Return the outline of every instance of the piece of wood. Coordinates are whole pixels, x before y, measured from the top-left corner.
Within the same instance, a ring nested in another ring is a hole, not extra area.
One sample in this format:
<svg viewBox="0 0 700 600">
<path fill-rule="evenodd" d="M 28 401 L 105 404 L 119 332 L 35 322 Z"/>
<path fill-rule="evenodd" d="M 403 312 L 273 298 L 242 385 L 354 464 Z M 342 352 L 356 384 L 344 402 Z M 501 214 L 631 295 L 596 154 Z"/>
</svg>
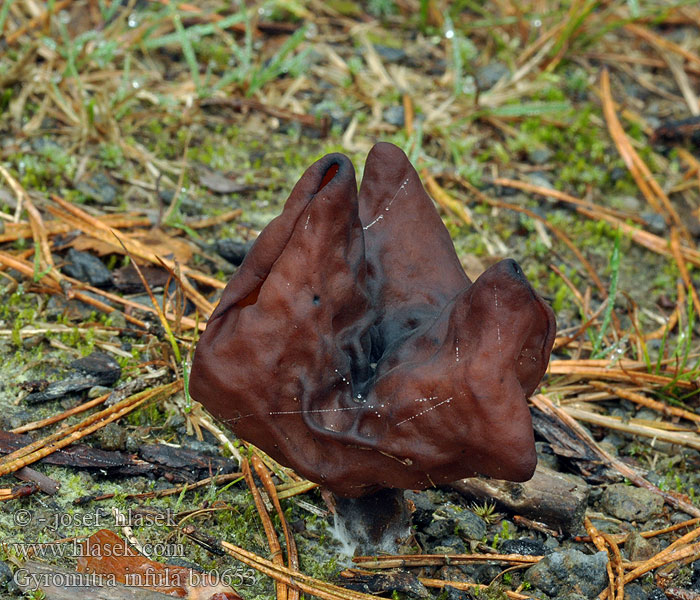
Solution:
<svg viewBox="0 0 700 600">
<path fill-rule="evenodd" d="M 14 476 L 22 481 L 36 483 L 43 493 L 54 495 L 59 490 L 61 483 L 52 478 L 29 467 L 24 467 L 15 472 L 14 471 Z"/>
<path fill-rule="evenodd" d="M 579 532 L 583 527 L 583 521 L 589 493 L 588 486 L 579 482 L 575 477 L 538 465 L 533 478 L 527 482 L 521 483 L 479 477 L 460 480 L 452 483 L 451 487 L 468 497 L 477 501 L 494 501 L 501 509 L 520 514 L 530 519 L 544 523 L 553 528 L 569 534 Z"/>
</svg>

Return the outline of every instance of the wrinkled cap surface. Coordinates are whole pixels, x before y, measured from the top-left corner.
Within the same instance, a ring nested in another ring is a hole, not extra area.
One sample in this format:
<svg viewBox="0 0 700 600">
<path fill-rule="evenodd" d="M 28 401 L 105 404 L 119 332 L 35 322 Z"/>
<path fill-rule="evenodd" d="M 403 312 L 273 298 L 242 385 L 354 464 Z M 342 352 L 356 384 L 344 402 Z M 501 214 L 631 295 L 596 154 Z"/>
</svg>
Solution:
<svg viewBox="0 0 700 600">
<path fill-rule="evenodd" d="M 515 260 L 497 262 L 472 283 L 462 269 L 447 230 L 404 152 L 389 143 L 378 143 L 369 153 L 359 194 L 351 161 L 342 154 L 328 154 L 310 167 L 295 186 L 281 214 L 266 227 L 227 286 L 197 345 L 190 380 L 190 394 L 243 439 L 256 445 L 278 461 L 341 496 L 359 496 L 387 487 L 419 489 L 478 474 L 517 481 L 529 480 L 537 462 L 527 401 L 544 375 L 556 332 L 552 309 L 534 292 Z"/>
</svg>

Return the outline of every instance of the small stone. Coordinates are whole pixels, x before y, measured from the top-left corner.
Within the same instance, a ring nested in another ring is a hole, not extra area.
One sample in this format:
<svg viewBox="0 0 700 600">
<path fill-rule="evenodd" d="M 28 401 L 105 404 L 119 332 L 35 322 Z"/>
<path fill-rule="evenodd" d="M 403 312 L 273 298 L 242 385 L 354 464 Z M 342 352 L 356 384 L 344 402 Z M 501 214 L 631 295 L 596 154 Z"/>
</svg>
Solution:
<svg viewBox="0 0 700 600">
<path fill-rule="evenodd" d="M 659 414 L 651 409 L 644 408 L 635 413 L 635 418 L 642 420 L 651 421 L 656 421 L 660 420 Z"/>
<path fill-rule="evenodd" d="M 111 355 L 100 351 L 93 351 L 92 353 L 79 359 L 73 360 L 70 364 L 71 368 L 78 370 L 86 375 L 92 375 L 101 381 L 95 385 L 102 385 L 109 386 L 114 384 L 121 377 L 121 367 Z"/>
<path fill-rule="evenodd" d="M 549 148 L 543 147 L 537 147 L 539 148 L 534 148 L 527 153 L 531 162 L 535 164 L 543 164 L 549 161 L 553 157 L 553 152 Z"/>
<path fill-rule="evenodd" d="M 447 555 L 466 553 L 466 547 L 464 543 L 461 539 L 454 536 L 441 540 L 439 545 L 432 546 L 430 550 L 432 554 Z"/>
<path fill-rule="evenodd" d="M 616 166 L 611 170 L 610 174 L 610 178 L 611 182 L 615 183 L 619 181 L 625 177 L 627 173 L 626 169 L 621 168 Z"/>
<path fill-rule="evenodd" d="M 221 454 L 217 445 L 189 436 L 184 436 L 181 440 L 181 446 L 185 449 L 190 450 L 199 454 L 209 456 L 220 456 Z"/>
<path fill-rule="evenodd" d="M 656 514 L 661 512 L 663 505 L 663 499 L 660 495 L 645 489 L 630 486 L 623 484 L 612 484 L 605 490 L 601 499 L 602 505 L 609 514 L 621 520 L 642 522 L 646 521 Z"/>
<path fill-rule="evenodd" d="M 487 528 L 485 522 L 471 511 L 450 506 L 440 506 L 433 514 L 431 523 L 425 528 L 425 532 L 434 537 L 441 540 L 447 536 L 456 533 L 464 539 L 482 540 L 487 534 Z"/>
<path fill-rule="evenodd" d="M 484 564 L 475 563 L 471 564 L 463 565 L 459 567 L 462 572 L 470 581 L 483 584 L 488 584 L 498 577 L 500 572 L 498 565 L 492 564 Z M 440 574 L 442 569 L 437 573 Z"/>
<path fill-rule="evenodd" d="M 97 435 L 99 446 L 104 450 L 112 451 L 117 450 L 124 450 L 126 443 L 126 433 L 125 429 L 115 423 L 110 423 L 98 430 Z"/>
<path fill-rule="evenodd" d="M 141 446 L 143 442 L 139 436 L 135 435 L 127 435 L 124 446 L 126 451 L 131 452 L 137 452 Z"/>
<path fill-rule="evenodd" d="M 618 452 L 618 448 L 607 440 L 604 439 L 599 442 L 599 447 L 613 456 L 617 456 Z"/>
<path fill-rule="evenodd" d="M 104 395 L 112 392 L 111 388 L 99 385 L 91 387 L 88 391 L 88 395 L 87 393 L 89 399 L 94 399 Z"/>
<path fill-rule="evenodd" d="M 624 596 L 626 600 L 647 600 L 648 597 L 642 586 L 637 583 L 631 583 L 624 586 Z"/>
<path fill-rule="evenodd" d="M 516 539 L 504 540 L 499 547 L 499 552 L 506 554 L 517 554 L 529 556 L 540 556 L 545 554 L 546 550 L 544 544 L 540 541 L 527 538 Z"/>
<path fill-rule="evenodd" d="M 454 508 L 445 506 L 444 507 L 440 507 L 433 513 L 431 522 L 429 524 L 425 529 L 425 533 L 437 539 L 441 539 L 454 532 L 456 522 L 454 518 Z"/>
<path fill-rule="evenodd" d="M 112 277 L 110 272 L 99 258 L 87 252 L 80 251 L 70 248 L 66 257 L 66 263 L 62 266 L 62 271 L 69 276 L 96 287 L 107 287 L 112 285 Z"/>
<path fill-rule="evenodd" d="M 634 213 L 639 212 L 642 206 L 638 198 L 631 196 L 620 196 L 622 197 L 615 198 L 611 201 L 613 205 L 617 205 L 622 210 L 628 211 Z"/>
<path fill-rule="evenodd" d="M 621 435 L 615 431 L 611 431 L 605 436 L 601 442 L 606 444 L 615 449 L 612 455 L 617 455 L 617 450 L 625 446 L 626 442 L 625 438 Z"/>
<path fill-rule="evenodd" d="M 407 55 L 404 49 L 378 44 L 374 44 L 374 48 L 380 58 L 389 63 L 397 63 L 406 59 Z"/>
<path fill-rule="evenodd" d="M 448 585 L 444 587 L 445 595 L 445 600 L 472 600 L 473 596 L 468 592 L 464 590 L 460 590 Z"/>
<path fill-rule="evenodd" d="M 120 310 L 114 310 L 108 314 L 108 318 L 111 326 L 121 329 L 125 329 L 127 326 L 127 322 L 125 316 Z"/>
<path fill-rule="evenodd" d="M 11 569 L 6 562 L 0 561 L 0 591 L 4 590 L 13 596 L 19 593 L 19 589 L 16 583 Z"/>
<path fill-rule="evenodd" d="M 535 443 L 538 460 L 538 464 L 549 468 L 553 470 L 557 470 L 558 460 L 549 443 L 539 441 Z"/>
<path fill-rule="evenodd" d="M 252 244 L 250 242 L 246 242 L 230 239 L 222 239 L 214 241 L 214 249 L 217 254 L 237 267 L 241 264 Z"/>
<path fill-rule="evenodd" d="M 671 521 L 675 526 L 679 523 L 683 523 L 693 518 L 689 514 L 679 511 L 675 511 L 671 516 Z"/>
<path fill-rule="evenodd" d="M 387 108 L 383 111 L 383 117 L 384 121 L 391 125 L 398 127 L 403 127 L 405 123 L 405 114 L 404 107 L 399 105 L 395 105 Z"/>
<path fill-rule="evenodd" d="M 16 412 L 6 417 L 7 426 L 2 429 L 14 429 L 19 427 L 33 420 L 32 415 L 27 411 L 21 409 Z"/>
<path fill-rule="evenodd" d="M 531 172 L 527 178 L 531 184 L 548 189 L 555 189 L 549 177 L 541 172 Z"/>
<path fill-rule="evenodd" d="M 593 555 L 587 555 L 578 550 L 570 549 L 549 554 L 538 563 L 526 571 L 524 577 L 531 585 L 551 596 L 560 597 L 566 594 L 579 594 L 586 598 L 592 598 L 598 595 L 607 585 L 607 575 L 606 568 L 608 557 L 606 552 L 599 552 Z"/>
<path fill-rule="evenodd" d="M 498 61 L 493 61 L 477 69 L 476 74 L 476 80 L 481 91 L 486 91 L 492 87 L 501 79 L 509 75 L 510 71 L 505 63 Z"/>
<path fill-rule="evenodd" d="M 405 492 L 405 498 L 414 505 L 414 509 L 411 518 L 413 524 L 421 531 L 430 524 L 434 512 L 437 506 L 431 499 L 428 491 L 422 491 L 418 492 L 409 490 Z"/>
<path fill-rule="evenodd" d="M 667 226 L 663 216 L 657 213 L 646 211 L 641 213 L 641 216 L 650 232 L 659 235 L 665 234 L 667 230 Z"/>
<path fill-rule="evenodd" d="M 22 337 L 22 347 L 26 350 L 30 350 L 40 345 L 43 340 L 43 335 L 31 335 L 33 336 Z"/>
<path fill-rule="evenodd" d="M 691 565 L 692 569 L 693 569 L 689 585 L 689 589 L 695 592 L 700 592 L 700 560 L 695 560 Z"/>
<path fill-rule="evenodd" d="M 456 533 L 464 539 L 473 540 L 481 540 L 487 535 L 487 527 L 485 522 L 479 516 L 468 510 L 464 510 L 458 514 L 456 525 Z"/>
<path fill-rule="evenodd" d="M 54 317 L 61 316 L 67 320 L 74 321 L 88 320 L 98 310 L 93 306 L 80 300 L 75 299 L 71 299 L 66 302 L 64 298 L 56 295 L 52 295 L 47 303 L 46 310 L 48 315 Z M 83 295 L 87 296 L 106 304 L 110 304 L 105 299 L 89 291 L 82 291 Z"/>
<path fill-rule="evenodd" d="M 543 544 L 545 549 L 545 553 L 550 553 L 557 550 L 560 546 L 559 542 L 556 538 L 552 536 L 548 536 Z"/>
<path fill-rule="evenodd" d="M 630 561 L 643 561 L 652 557 L 656 552 L 654 546 L 637 532 L 631 532 L 625 542 L 624 548 Z"/>
<path fill-rule="evenodd" d="M 77 189 L 87 196 L 87 198 L 98 204 L 105 205 L 113 205 L 117 196 L 117 189 L 106 175 L 102 173 L 95 173 L 92 177 L 77 184 Z"/>
</svg>

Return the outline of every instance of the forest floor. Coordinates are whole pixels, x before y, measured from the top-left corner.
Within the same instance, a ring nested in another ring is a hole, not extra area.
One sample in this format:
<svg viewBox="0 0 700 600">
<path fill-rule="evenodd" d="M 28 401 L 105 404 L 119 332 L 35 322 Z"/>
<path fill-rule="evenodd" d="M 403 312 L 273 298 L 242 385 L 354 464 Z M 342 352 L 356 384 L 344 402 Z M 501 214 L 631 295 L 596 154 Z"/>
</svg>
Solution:
<svg viewBox="0 0 700 600">
<path fill-rule="evenodd" d="M 390 141 L 405 150 L 439 209 L 463 265 L 472 279 L 496 261 L 511 256 L 556 313 L 558 330 L 550 367 L 532 405 L 541 464 L 575 477 L 586 492 L 586 517 L 569 532 L 520 518 L 504 505 L 477 502 L 448 487 L 416 494 L 413 536 L 401 549 L 402 554 L 465 555 L 462 568 L 429 558 L 400 577 L 379 576 L 364 588 L 394 597 L 468 598 L 480 591 L 490 597 L 587 597 L 571 565 L 562 567 L 571 585 L 524 573 L 526 551 L 511 542 L 530 539 L 547 556 L 575 548 L 588 557 L 608 556 L 600 597 L 700 598 L 700 356 L 698 278 L 700 263 L 700 11 L 695 2 L 446 0 L 205 2 L 68 0 L 11 0 L 0 5 L 0 453 L 18 452 L 0 461 L 0 596 L 20 593 L 8 572 L 18 570 L 27 556 L 73 572 L 80 560 L 65 544 L 107 528 L 123 534 L 114 514 L 142 515 L 131 531 L 142 544 L 176 544 L 151 553 L 155 560 L 228 573 L 242 598 L 270 598 L 286 572 L 265 562 L 274 552 L 236 457 L 251 453 L 183 394 L 194 344 L 226 281 L 262 228 L 277 215 L 302 172 L 323 154 L 339 151 L 351 157 L 360 178 L 367 151 L 378 141 Z M 367 598 L 323 583 L 346 584 L 352 562 L 333 535 L 333 519 L 318 489 L 264 457 L 283 511 L 269 507 L 274 532 L 288 524 L 297 544 L 306 597 Z M 198 535 L 233 544 L 228 555 L 211 553 Z M 512 556 L 477 567 L 472 554 L 499 553 Z M 466 527 L 466 511 L 480 519 L 476 530 Z M 556 424 L 567 440 L 553 436 L 543 422 Z M 216 473 L 224 478 L 183 489 Z"/>
</svg>

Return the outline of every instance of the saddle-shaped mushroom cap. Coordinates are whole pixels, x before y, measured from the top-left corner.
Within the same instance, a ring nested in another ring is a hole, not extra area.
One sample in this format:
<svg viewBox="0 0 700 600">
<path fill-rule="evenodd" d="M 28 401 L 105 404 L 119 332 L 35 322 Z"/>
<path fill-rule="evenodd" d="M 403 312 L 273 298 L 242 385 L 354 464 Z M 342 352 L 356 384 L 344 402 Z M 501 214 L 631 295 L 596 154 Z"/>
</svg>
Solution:
<svg viewBox="0 0 700 600">
<path fill-rule="evenodd" d="M 353 165 L 343 154 L 328 154 L 310 167 L 294 188 L 282 212 L 262 232 L 227 287 L 197 346 L 190 378 L 190 394 L 243 439 L 254 444 L 281 463 L 341 496 L 356 497 L 384 488 L 419 489 L 478 474 L 517 481 L 530 479 L 536 464 L 533 430 L 526 400 L 544 376 L 555 335 L 555 318 L 549 305 L 533 291 L 515 260 L 504 260 L 489 268 L 472 284 L 460 265 L 448 232 L 404 152 L 389 143 L 379 143 L 370 151 L 358 197 Z"/>
</svg>

